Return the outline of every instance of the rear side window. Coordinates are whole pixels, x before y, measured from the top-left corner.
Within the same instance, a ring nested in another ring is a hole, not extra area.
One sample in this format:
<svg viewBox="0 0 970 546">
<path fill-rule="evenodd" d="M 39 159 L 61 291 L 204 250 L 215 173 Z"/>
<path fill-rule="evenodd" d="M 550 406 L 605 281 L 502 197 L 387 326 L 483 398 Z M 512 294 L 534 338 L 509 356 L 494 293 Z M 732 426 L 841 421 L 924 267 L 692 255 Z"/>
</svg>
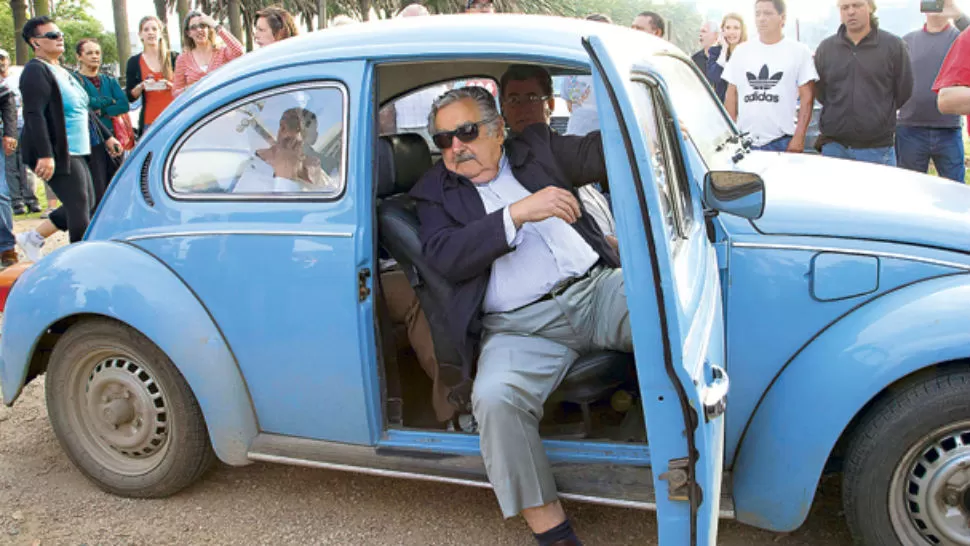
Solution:
<svg viewBox="0 0 970 546">
<path fill-rule="evenodd" d="M 167 175 L 171 193 L 187 197 L 227 197 L 264 199 L 274 197 L 336 197 L 343 191 L 345 170 L 346 96 L 343 88 L 334 84 L 293 86 L 259 94 L 214 112 L 196 125 L 179 141 L 171 158 Z"/>
</svg>

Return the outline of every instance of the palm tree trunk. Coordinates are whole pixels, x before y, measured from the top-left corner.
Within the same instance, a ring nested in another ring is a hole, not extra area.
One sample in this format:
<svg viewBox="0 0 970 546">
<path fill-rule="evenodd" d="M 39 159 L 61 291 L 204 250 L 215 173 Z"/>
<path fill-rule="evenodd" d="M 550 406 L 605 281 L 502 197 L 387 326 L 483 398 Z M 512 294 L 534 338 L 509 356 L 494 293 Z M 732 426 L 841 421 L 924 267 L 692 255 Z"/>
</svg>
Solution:
<svg viewBox="0 0 970 546">
<path fill-rule="evenodd" d="M 168 0 L 154 0 L 156 15 L 161 21 L 161 35 L 170 48 L 168 28 Z"/>
<path fill-rule="evenodd" d="M 253 28 L 254 24 L 248 11 L 244 11 L 242 15 L 243 15 L 243 22 L 246 29 L 246 38 L 245 43 L 247 52 L 251 52 L 254 48 L 253 35 Z"/>
<path fill-rule="evenodd" d="M 34 12 L 34 16 L 50 15 L 50 9 L 49 0 L 33 0 Z"/>
<path fill-rule="evenodd" d="M 176 10 L 178 14 L 179 22 L 179 28 L 181 29 L 181 25 L 183 24 L 186 17 L 190 10 L 190 5 L 189 0 L 177 0 L 176 5 Z"/>
<path fill-rule="evenodd" d="M 131 53 L 126 0 L 112 0 L 113 14 L 116 36 L 121 82 L 124 86 L 124 67 Z"/>
<path fill-rule="evenodd" d="M 23 40 L 19 38 L 22 29 L 28 18 L 27 11 L 27 4 L 26 0 L 10 0 L 10 5 L 12 13 L 15 39 L 14 38 L 15 46 L 16 64 L 23 65 L 29 60 L 29 47 Z"/>
<path fill-rule="evenodd" d="M 228 7 L 229 27 L 230 31 L 238 40 L 242 41 L 244 37 L 242 33 L 241 18 L 241 13 L 239 0 L 228 0 Z"/>
<path fill-rule="evenodd" d="M 327 25 L 327 0 L 317 0 L 318 26 L 317 24 L 319 30 L 325 29 Z"/>
<path fill-rule="evenodd" d="M 370 9 L 372 4 L 371 0 L 359 0 L 359 4 L 361 12 L 362 20 L 365 21 L 370 21 Z"/>
</svg>

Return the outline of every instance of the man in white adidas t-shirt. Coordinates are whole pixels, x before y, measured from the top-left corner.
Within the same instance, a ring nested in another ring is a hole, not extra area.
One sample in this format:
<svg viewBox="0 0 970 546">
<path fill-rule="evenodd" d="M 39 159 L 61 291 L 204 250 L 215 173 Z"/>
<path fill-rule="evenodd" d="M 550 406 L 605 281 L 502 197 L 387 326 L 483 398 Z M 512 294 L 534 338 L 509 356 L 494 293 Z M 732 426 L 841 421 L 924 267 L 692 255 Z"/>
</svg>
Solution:
<svg viewBox="0 0 970 546">
<path fill-rule="evenodd" d="M 811 119 L 814 100 L 814 83 L 818 78 L 811 52 L 804 44 L 785 38 L 783 32 L 786 15 L 786 0 L 755 0 L 755 16 L 759 39 L 746 42 L 736 48 L 721 77 L 729 84 L 724 106 L 742 131 L 750 134 L 755 149 L 774 151 L 803 152 L 806 133 Z M 796 107 L 798 111 L 796 124 Z"/>
</svg>

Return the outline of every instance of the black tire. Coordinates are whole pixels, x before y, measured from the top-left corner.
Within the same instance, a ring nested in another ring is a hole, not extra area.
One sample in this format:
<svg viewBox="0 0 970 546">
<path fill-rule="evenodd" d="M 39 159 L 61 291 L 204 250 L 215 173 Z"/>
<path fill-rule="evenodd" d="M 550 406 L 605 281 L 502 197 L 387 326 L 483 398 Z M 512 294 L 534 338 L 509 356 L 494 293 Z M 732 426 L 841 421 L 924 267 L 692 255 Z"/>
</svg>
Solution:
<svg viewBox="0 0 970 546">
<path fill-rule="evenodd" d="M 146 337 L 126 325 L 107 319 L 90 319 L 75 324 L 55 343 L 46 374 L 46 401 L 51 425 L 64 451 L 85 476 L 105 491 L 126 497 L 157 498 L 172 495 L 198 480 L 215 460 L 201 410 L 187 383 L 168 357 Z"/>
<path fill-rule="evenodd" d="M 943 491 L 936 485 L 945 480 L 956 464 L 965 461 L 970 465 L 970 370 L 962 367 L 922 374 L 895 390 L 872 407 L 861 420 L 848 446 L 843 471 L 843 503 L 847 522 L 856 543 L 875 546 L 913 546 L 959 543 L 940 540 L 948 526 L 937 526 L 933 518 L 939 513 L 933 500 L 943 498 Z M 958 503 L 952 494 L 946 503 L 966 508 L 968 496 L 961 495 Z"/>
</svg>

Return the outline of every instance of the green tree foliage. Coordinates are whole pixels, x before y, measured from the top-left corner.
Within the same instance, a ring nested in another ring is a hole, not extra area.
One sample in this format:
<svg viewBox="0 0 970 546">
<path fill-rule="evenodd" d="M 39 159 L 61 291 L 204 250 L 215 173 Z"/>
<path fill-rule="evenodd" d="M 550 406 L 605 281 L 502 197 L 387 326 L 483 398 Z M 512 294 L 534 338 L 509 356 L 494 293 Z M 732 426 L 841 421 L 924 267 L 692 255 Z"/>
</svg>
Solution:
<svg viewBox="0 0 970 546">
<path fill-rule="evenodd" d="M 71 66 L 77 66 L 77 57 L 75 53 L 75 47 L 78 41 L 84 38 L 96 38 L 101 45 L 103 64 L 119 63 L 115 35 L 106 32 L 101 22 L 91 15 L 94 10 L 88 0 L 61 0 L 57 2 L 52 16 L 65 35 L 65 52 L 61 62 Z"/>
<path fill-rule="evenodd" d="M 656 4 L 650 1 L 642 1 L 634 2 L 627 0 L 577 0 L 571 3 L 568 14 L 583 17 L 593 13 L 601 13 L 610 16 L 616 25 L 630 26 L 636 15 L 644 11 L 653 11 L 664 17 L 668 26 L 666 38 L 689 54 L 699 49 L 698 38 L 699 30 L 703 20 L 696 7 L 689 3 L 672 3 Z"/>
<path fill-rule="evenodd" d="M 0 48 L 8 51 L 10 55 L 14 55 L 15 50 L 20 33 L 18 28 L 17 32 L 14 29 L 12 12 L 10 4 L 5 2 L 0 2 L 0 19 L 3 23 L 0 26 Z"/>
</svg>

